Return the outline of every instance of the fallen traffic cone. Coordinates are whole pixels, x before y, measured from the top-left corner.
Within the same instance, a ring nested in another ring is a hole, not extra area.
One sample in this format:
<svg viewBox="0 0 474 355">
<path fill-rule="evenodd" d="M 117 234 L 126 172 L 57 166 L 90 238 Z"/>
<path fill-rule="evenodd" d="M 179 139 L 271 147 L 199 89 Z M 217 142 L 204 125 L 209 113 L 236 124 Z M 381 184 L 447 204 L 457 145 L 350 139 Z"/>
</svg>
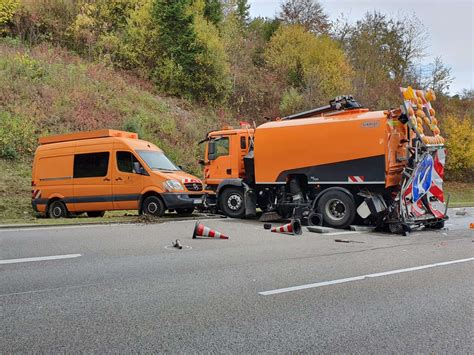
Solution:
<svg viewBox="0 0 474 355">
<path fill-rule="evenodd" d="M 221 233 L 211 229 L 210 228 L 205 226 L 197 221 L 194 228 L 193 237 L 191 238 L 195 239 L 198 237 L 208 237 L 212 238 L 229 239 L 229 237 Z"/>
<path fill-rule="evenodd" d="M 285 225 L 279 227 L 275 227 L 271 229 L 271 232 L 278 233 L 286 233 L 294 235 L 300 235 L 302 234 L 302 230 L 300 221 L 298 219 L 294 219 L 289 223 Z"/>
</svg>

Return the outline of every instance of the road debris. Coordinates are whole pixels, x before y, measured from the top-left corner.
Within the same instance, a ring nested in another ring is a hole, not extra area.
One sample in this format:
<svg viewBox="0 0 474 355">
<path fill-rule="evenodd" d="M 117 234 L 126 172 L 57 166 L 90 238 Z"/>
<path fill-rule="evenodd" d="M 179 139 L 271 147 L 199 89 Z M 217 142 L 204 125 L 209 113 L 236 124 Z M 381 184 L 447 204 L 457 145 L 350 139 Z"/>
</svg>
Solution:
<svg viewBox="0 0 474 355">
<path fill-rule="evenodd" d="M 344 243 L 363 243 L 365 242 L 352 240 L 346 239 L 334 239 L 335 242 Z"/>
<path fill-rule="evenodd" d="M 172 246 L 176 248 L 181 250 L 184 247 L 181 244 L 180 240 L 178 239 L 177 238 L 175 242 L 172 242 Z"/>
</svg>

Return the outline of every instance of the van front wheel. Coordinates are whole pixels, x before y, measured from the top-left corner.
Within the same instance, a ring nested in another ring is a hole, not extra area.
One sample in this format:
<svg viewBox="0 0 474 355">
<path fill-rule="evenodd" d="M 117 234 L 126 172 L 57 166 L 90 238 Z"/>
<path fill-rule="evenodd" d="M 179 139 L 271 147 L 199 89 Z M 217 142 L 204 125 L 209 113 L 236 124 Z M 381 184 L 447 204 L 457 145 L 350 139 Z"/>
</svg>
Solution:
<svg viewBox="0 0 474 355">
<path fill-rule="evenodd" d="M 57 200 L 50 203 L 48 209 L 48 216 L 55 219 L 60 218 L 64 218 L 68 216 L 68 212 L 66 207 L 64 203 L 61 201 Z"/>
<path fill-rule="evenodd" d="M 155 196 L 149 196 L 144 200 L 143 205 L 143 213 L 147 214 L 148 215 L 152 215 L 157 217 L 161 217 L 164 213 L 165 212 L 165 208 L 164 204 L 161 200 L 161 199 Z"/>
</svg>

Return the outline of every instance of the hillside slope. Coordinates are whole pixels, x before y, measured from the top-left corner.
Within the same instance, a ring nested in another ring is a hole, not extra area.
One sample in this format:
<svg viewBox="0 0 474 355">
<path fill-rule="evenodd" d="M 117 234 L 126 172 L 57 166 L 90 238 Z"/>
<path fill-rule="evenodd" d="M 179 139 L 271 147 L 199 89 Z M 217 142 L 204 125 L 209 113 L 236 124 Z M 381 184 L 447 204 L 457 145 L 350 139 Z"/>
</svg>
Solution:
<svg viewBox="0 0 474 355">
<path fill-rule="evenodd" d="M 28 49 L 17 44 L 0 42 L 0 219 L 19 217 L 33 212 L 29 207 L 31 162 L 39 136 L 83 130 L 108 128 L 130 130 L 137 132 L 141 138 L 151 141 L 163 149 L 169 157 L 186 170 L 198 175 L 200 171 L 197 160 L 201 158 L 200 148 L 196 143 L 204 137 L 206 132 L 225 123 L 223 119 L 219 119 L 213 109 L 197 106 L 183 100 L 161 97 L 154 93 L 152 84 L 128 73 L 120 72 L 101 64 L 88 62 L 64 49 L 43 45 Z"/>
<path fill-rule="evenodd" d="M 30 159 L 36 147 L 38 136 L 82 130 L 109 128 L 131 130 L 137 132 L 141 138 L 151 141 L 159 146 L 173 159 L 187 169 L 197 173 L 198 167 L 196 162 L 199 157 L 197 143 L 209 129 L 219 127 L 220 123 L 211 109 L 197 107 L 182 100 L 161 97 L 154 94 L 152 85 L 148 82 L 126 73 L 116 71 L 101 64 L 90 63 L 63 49 L 42 45 L 30 49 L 0 42 L 0 158 Z"/>
</svg>

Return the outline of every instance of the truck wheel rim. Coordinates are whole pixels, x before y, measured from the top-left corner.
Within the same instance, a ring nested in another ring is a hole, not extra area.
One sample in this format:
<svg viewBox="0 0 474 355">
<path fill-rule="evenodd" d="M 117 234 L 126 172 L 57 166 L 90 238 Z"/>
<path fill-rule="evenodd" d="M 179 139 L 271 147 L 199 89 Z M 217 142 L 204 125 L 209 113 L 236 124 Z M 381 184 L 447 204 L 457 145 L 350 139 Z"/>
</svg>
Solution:
<svg viewBox="0 0 474 355">
<path fill-rule="evenodd" d="M 227 203 L 228 207 L 232 210 L 235 211 L 239 210 L 242 204 L 242 199 L 240 195 L 235 194 L 228 197 Z"/>
<path fill-rule="evenodd" d="M 332 199 L 327 202 L 325 210 L 326 210 L 326 214 L 334 220 L 341 220 L 345 217 L 346 213 L 346 207 L 344 203 L 341 200 L 337 199 Z"/>
<path fill-rule="evenodd" d="M 154 202 L 152 202 L 148 204 L 148 211 L 152 214 L 156 213 L 156 212 L 158 209 L 158 207 L 156 203 Z"/>
</svg>

